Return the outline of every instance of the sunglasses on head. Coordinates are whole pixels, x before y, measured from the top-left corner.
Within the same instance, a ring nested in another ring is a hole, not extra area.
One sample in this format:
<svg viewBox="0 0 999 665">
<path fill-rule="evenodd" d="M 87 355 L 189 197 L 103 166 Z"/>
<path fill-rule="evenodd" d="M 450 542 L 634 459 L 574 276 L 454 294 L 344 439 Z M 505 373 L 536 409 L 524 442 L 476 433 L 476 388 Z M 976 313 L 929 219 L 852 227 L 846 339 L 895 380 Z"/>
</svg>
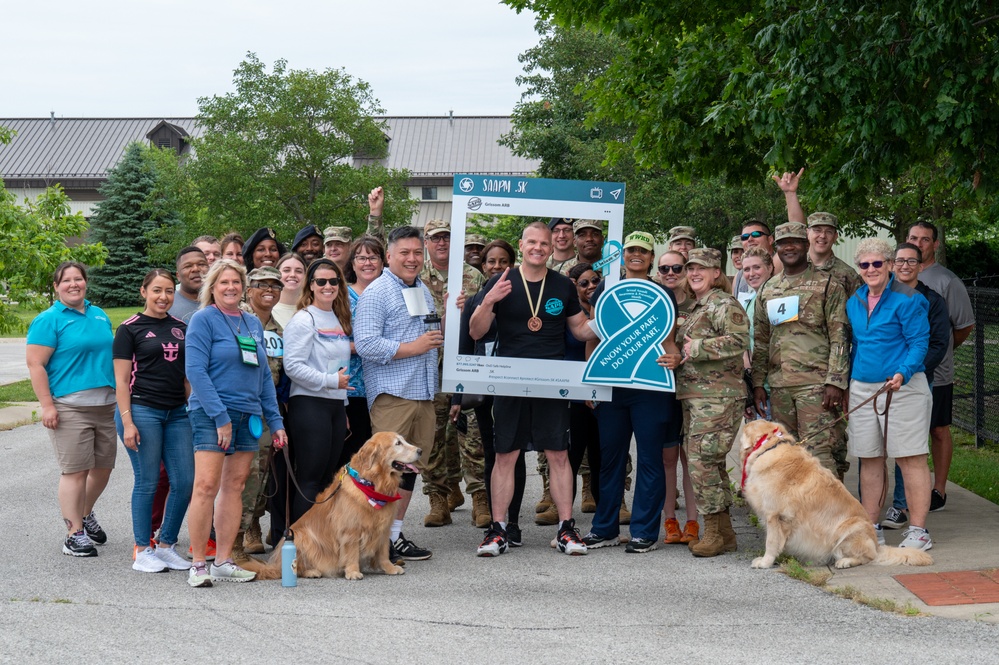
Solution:
<svg viewBox="0 0 999 665">
<path fill-rule="evenodd" d="M 313 278 L 312 282 L 316 284 L 317 286 L 322 287 L 326 286 L 328 284 L 332 286 L 336 286 L 340 283 L 340 279 L 336 277 L 330 278 Z"/>
<path fill-rule="evenodd" d="M 597 286 L 601 280 L 600 276 L 595 276 L 594 278 L 578 280 L 577 283 L 578 287 L 587 288 L 591 285 Z"/>
<path fill-rule="evenodd" d="M 745 241 L 751 238 L 759 238 L 765 236 L 769 236 L 770 234 L 766 232 L 757 230 L 748 233 L 744 233 L 740 236 L 741 240 Z"/>
<path fill-rule="evenodd" d="M 684 268 L 684 264 L 676 264 L 672 265 L 662 265 L 658 266 L 658 270 L 660 274 L 665 275 L 669 274 L 671 270 L 675 274 L 680 274 Z"/>
<path fill-rule="evenodd" d="M 861 262 L 857 264 L 860 269 L 865 270 L 873 266 L 875 269 L 879 269 L 883 267 L 886 261 L 877 260 L 879 261 L 867 262 Z"/>
</svg>

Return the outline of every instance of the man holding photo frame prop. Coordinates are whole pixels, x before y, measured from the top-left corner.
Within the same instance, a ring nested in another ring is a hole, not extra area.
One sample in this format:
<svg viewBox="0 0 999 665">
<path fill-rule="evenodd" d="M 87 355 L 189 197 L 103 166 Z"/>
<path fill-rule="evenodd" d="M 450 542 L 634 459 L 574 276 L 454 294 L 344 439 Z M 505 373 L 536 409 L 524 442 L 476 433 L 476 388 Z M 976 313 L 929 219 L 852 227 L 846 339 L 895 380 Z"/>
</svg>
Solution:
<svg viewBox="0 0 999 665">
<path fill-rule="evenodd" d="M 477 552 L 481 556 L 497 556 L 507 550 L 506 526 L 507 512 L 514 488 L 513 473 L 515 462 L 526 444 L 548 453 L 551 493 L 559 514 L 558 550 L 567 554 L 587 553 L 572 518 L 572 470 L 568 458 L 569 403 L 566 399 L 608 399 L 599 388 L 583 388 L 579 379 L 583 363 L 564 361 L 567 329 L 580 341 L 597 338 L 580 307 L 572 281 L 545 266 L 553 251 L 551 231 L 546 222 L 536 221 L 525 225 L 519 243 L 523 263 L 492 278 L 483 289 L 482 300 L 470 317 L 469 334 L 474 340 L 484 336 L 496 324 L 496 355 L 485 358 L 451 356 L 445 344 L 445 390 L 494 393 L 495 439 L 496 460 L 492 475 L 492 524 Z M 497 214 L 541 217 L 568 216 L 607 219 L 612 223 L 609 235 L 620 237 L 623 218 L 624 185 L 550 180 L 457 176 L 451 234 L 464 233 L 465 210 L 495 209 Z M 458 336 L 455 324 L 458 318 L 456 308 L 449 312 L 447 338 L 453 348 Z M 461 379 L 452 384 L 446 382 L 449 370 L 470 376 L 467 387 Z M 474 387 L 476 365 L 483 366 L 484 386 Z M 618 204 L 599 203 L 605 193 Z M 454 240 L 452 247 L 461 246 L 462 240 Z M 612 262 L 617 270 L 618 257 Z"/>
</svg>

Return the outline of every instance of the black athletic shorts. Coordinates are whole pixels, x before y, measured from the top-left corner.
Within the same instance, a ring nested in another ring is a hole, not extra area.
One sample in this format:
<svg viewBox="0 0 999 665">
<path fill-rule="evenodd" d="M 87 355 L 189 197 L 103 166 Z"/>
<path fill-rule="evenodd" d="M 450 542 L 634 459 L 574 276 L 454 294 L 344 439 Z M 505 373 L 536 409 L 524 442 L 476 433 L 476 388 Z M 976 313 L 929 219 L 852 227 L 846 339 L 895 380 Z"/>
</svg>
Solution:
<svg viewBox="0 0 999 665">
<path fill-rule="evenodd" d="M 501 396 L 497 395 L 493 403 L 493 415 L 495 435 L 495 453 L 531 450 L 542 450 L 563 451 L 569 449 L 570 410 L 568 401 L 538 398 Z"/>
<path fill-rule="evenodd" d="M 934 428 L 950 426 L 952 422 L 953 384 L 939 386 L 934 386 L 932 390 L 932 406 L 930 428 Z"/>
</svg>

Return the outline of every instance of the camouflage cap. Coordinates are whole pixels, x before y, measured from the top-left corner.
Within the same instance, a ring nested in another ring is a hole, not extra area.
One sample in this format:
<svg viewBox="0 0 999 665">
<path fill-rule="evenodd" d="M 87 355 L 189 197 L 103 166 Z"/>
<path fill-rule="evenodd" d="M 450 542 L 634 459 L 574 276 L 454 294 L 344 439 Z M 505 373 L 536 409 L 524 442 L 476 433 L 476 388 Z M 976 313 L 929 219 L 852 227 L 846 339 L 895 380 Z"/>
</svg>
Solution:
<svg viewBox="0 0 999 665">
<path fill-rule="evenodd" d="M 825 212 L 815 212 L 808 216 L 807 221 L 807 227 L 812 228 L 818 226 L 829 226 L 834 229 L 838 229 L 838 218 L 833 214 Z"/>
<path fill-rule="evenodd" d="M 476 245 L 484 247 L 487 243 L 486 237 L 481 234 L 467 234 L 465 238 L 465 246 Z"/>
<path fill-rule="evenodd" d="M 258 281 L 274 281 L 281 282 L 281 275 L 278 269 L 270 266 L 257 267 L 249 273 L 247 277 L 249 282 Z"/>
<path fill-rule="evenodd" d="M 740 250 L 744 249 L 742 244 L 741 235 L 735 235 L 731 240 L 728 248 L 730 251 L 735 250 Z"/>
<path fill-rule="evenodd" d="M 350 227 L 342 226 L 333 226 L 325 228 L 324 232 L 324 244 L 335 241 L 343 242 L 349 244 L 352 240 L 352 230 Z"/>
<path fill-rule="evenodd" d="M 623 248 L 636 247 L 640 247 L 650 251 L 654 251 L 655 240 L 653 236 L 645 232 L 637 231 L 626 236 Z"/>
<path fill-rule="evenodd" d="M 802 239 L 807 241 L 807 230 L 805 225 L 799 222 L 790 222 L 776 226 L 774 237 L 775 244 L 782 240 L 787 239 Z"/>
<path fill-rule="evenodd" d="M 693 242 L 696 242 L 696 231 L 693 227 L 687 226 L 677 226 L 670 229 L 669 234 L 669 242 L 671 243 L 674 241 L 682 239 L 687 239 Z"/>
<path fill-rule="evenodd" d="M 714 248 L 696 248 L 689 250 L 687 264 L 694 263 L 710 268 L 721 268 L 722 255 L 720 251 Z"/>
<path fill-rule="evenodd" d="M 426 222 L 423 230 L 426 237 L 431 237 L 443 233 L 451 233 L 450 222 L 442 219 L 431 219 Z"/>
<path fill-rule="evenodd" d="M 572 224 L 574 234 L 578 234 L 583 228 L 593 228 L 603 233 L 603 226 L 601 222 L 597 220 L 583 219 L 577 219 Z"/>
</svg>

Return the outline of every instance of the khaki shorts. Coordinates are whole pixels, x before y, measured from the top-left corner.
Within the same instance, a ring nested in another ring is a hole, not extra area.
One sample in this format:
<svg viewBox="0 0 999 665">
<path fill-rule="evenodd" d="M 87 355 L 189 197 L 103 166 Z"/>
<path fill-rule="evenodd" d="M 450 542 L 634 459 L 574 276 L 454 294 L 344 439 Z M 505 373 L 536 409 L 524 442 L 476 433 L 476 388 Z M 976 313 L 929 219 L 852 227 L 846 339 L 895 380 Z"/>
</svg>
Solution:
<svg viewBox="0 0 999 665">
<path fill-rule="evenodd" d="M 370 410 L 371 427 L 373 432 L 396 432 L 413 445 L 421 449 L 422 455 L 416 466 L 422 471 L 429 460 L 433 447 L 436 424 L 436 418 L 433 402 L 408 400 L 384 393 L 376 398 Z"/>
<path fill-rule="evenodd" d="M 887 457 L 895 458 L 929 454 L 928 442 L 932 402 L 932 396 L 924 373 L 918 372 L 897 392 L 893 393 L 888 415 L 889 425 L 888 430 Z M 872 402 L 865 405 L 850 415 L 847 429 L 849 454 L 861 458 L 875 458 L 884 456 L 884 416 L 877 416 L 871 404 L 876 404 L 879 413 L 884 411 L 886 396 L 882 395 Z M 861 403 L 879 390 L 883 384 L 868 383 L 852 380 L 850 386 L 849 398 L 851 405 Z"/>
<path fill-rule="evenodd" d="M 63 404 L 57 404 L 59 423 L 57 429 L 48 431 L 60 469 L 63 474 L 75 473 L 96 468 L 114 469 L 117 449 L 117 439 L 114 418 L 115 405 L 97 406 L 74 406 Z"/>
</svg>

